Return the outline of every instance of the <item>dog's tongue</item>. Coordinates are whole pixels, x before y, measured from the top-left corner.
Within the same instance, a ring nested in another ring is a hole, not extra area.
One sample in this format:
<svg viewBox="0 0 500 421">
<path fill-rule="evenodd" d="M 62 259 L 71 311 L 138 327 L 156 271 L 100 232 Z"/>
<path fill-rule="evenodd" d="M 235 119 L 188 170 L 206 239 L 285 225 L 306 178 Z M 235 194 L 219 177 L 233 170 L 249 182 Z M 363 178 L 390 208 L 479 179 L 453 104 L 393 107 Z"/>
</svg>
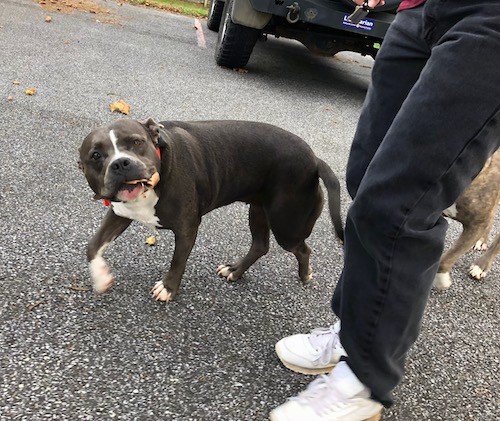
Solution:
<svg viewBox="0 0 500 421">
<path fill-rule="evenodd" d="M 129 201 L 137 199 L 141 194 L 149 190 L 152 190 L 158 183 L 160 178 L 158 172 L 155 172 L 149 179 L 145 179 L 131 180 L 125 183 L 126 187 L 120 189 L 117 196 L 119 200 L 124 201 Z"/>
<path fill-rule="evenodd" d="M 144 189 L 141 183 L 137 184 L 132 188 L 121 189 L 119 193 L 119 196 L 120 200 L 125 201 L 129 201 L 134 200 L 138 198 L 140 194 L 142 194 L 144 190 Z"/>
</svg>

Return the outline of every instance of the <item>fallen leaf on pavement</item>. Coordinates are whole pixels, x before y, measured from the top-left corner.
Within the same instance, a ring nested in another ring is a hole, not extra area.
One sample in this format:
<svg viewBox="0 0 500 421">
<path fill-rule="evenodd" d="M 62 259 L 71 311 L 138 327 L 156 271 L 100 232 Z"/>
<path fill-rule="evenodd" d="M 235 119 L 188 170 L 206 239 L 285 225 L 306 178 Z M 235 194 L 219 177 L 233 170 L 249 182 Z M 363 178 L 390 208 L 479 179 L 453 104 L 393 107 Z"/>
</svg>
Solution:
<svg viewBox="0 0 500 421">
<path fill-rule="evenodd" d="M 85 12 L 100 16 L 108 15 L 106 16 L 114 16 L 105 6 L 89 0 L 39 0 L 38 3 L 43 9 L 49 12 L 68 14 L 70 14 L 76 11 Z M 115 18 L 104 19 L 100 18 L 99 21 L 105 23 L 118 24 L 116 25 L 122 26 Z"/>
<path fill-rule="evenodd" d="M 44 303 L 42 302 L 44 301 L 39 301 L 37 302 L 32 304 L 26 305 L 26 307 L 27 311 L 31 311 L 35 308 Z"/>
<path fill-rule="evenodd" d="M 110 111 L 113 112 L 120 112 L 120 113 L 128 115 L 130 111 L 131 107 L 129 104 L 128 104 L 123 100 L 119 100 L 110 104 Z"/>
<path fill-rule="evenodd" d="M 36 91 L 37 90 L 33 87 L 29 88 L 25 90 L 25 94 L 28 95 L 32 96 L 35 95 Z"/>
<path fill-rule="evenodd" d="M 71 289 L 75 291 L 87 292 L 90 291 L 90 288 L 86 287 L 79 286 L 75 284 L 71 284 L 69 287 Z"/>
</svg>

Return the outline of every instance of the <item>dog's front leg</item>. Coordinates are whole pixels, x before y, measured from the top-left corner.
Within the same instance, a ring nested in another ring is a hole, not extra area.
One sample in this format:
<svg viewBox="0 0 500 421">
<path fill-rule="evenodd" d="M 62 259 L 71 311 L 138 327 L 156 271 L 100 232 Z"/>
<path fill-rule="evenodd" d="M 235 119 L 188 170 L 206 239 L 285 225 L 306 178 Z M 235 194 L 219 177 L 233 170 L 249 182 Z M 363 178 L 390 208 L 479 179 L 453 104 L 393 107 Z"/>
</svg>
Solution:
<svg viewBox="0 0 500 421">
<path fill-rule="evenodd" d="M 197 236 L 198 226 L 195 228 L 191 228 L 185 231 L 174 231 L 175 237 L 175 247 L 174 252 L 169 270 L 162 280 L 155 285 L 152 290 L 153 298 L 159 301 L 169 302 L 173 300 L 179 289 L 182 276 L 185 270 L 187 260 L 194 245 Z"/>
<path fill-rule="evenodd" d="M 106 215 L 98 231 L 90 241 L 87 250 L 87 257 L 94 288 L 95 292 L 102 293 L 106 291 L 113 285 L 114 277 L 110 269 L 104 259 L 103 255 L 108 246 L 130 225 L 131 219 L 121 217 L 116 215 L 111 208 Z"/>
</svg>

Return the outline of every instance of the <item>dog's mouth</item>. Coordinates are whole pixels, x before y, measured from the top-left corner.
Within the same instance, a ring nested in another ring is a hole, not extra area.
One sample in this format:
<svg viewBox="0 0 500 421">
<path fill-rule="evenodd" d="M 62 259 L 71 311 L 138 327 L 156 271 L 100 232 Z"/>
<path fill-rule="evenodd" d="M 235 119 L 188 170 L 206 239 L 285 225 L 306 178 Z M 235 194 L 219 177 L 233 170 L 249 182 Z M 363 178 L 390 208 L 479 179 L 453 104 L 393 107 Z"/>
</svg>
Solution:
<svg viewBox="0 0 500 421">
<path fill-rule="evenodd" d="M 158 183 L 160 179 L 159 173 L 155 172 L 150 178 L 146 179 L 146 178 L 127 181 L 121 184 L 117 192 L 116 197 L 121 201 L 130 201 L 138 199 L 142 195 L 148 191 L 153 189 Z"/>
</svg>

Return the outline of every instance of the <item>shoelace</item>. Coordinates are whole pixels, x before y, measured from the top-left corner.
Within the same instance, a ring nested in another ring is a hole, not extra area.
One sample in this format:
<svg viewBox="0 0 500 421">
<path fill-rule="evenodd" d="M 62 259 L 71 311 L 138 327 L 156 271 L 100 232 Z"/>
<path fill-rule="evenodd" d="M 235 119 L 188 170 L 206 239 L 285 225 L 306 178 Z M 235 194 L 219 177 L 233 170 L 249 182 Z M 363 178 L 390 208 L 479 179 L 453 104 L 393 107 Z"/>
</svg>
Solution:
<svg viewBox="0 0 500 421">
<path fill-rule="evenodd" d="M 316 328 L 311 331 L 311 336 L 321 336 L 325 337 L 328 336 L 328 338 L 325 342 L 320 344 L 317 349 L 321 351 L 321 353 L 318 359 L 320 363 L 325 365 L 329 363 L 333 354 L 333 349 L 343 349 L 340 340 L 338 333 L 340 332 L 340 324 L 336 324 L 330 326 L 326 328 Z"/>
<path fill-rule="evenodd" d="M 306 389 L 297 396 L 289 398 L 289 400 L 298 402 L 301 404 L 310 406 L 319 415 L 333 409 L 335 406 L 341 406 L 345 404 L 345 399 L 333 385 L 332 376 L 326 375 L 321 375 L 310 383 Z"/>
</svg>

